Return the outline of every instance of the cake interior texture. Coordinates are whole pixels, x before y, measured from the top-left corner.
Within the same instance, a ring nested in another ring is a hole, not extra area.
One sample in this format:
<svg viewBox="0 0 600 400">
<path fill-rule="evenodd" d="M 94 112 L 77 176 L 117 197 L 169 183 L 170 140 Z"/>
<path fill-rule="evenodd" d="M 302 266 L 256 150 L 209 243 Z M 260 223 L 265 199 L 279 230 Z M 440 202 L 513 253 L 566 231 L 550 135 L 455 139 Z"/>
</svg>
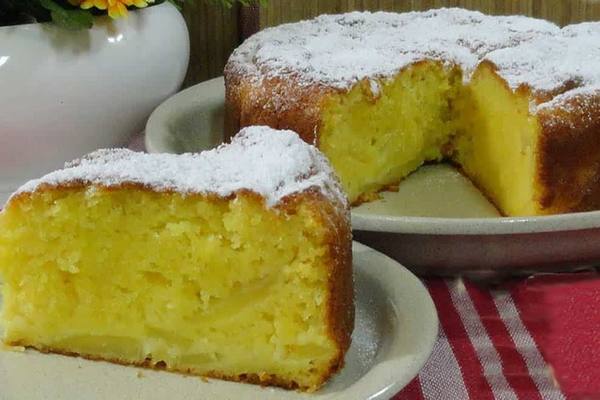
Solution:
<svg viewBox="0 0 600 400">
<path fill-rule="evenodd" d="M 536 157 L 540 131 L 537 119 L 529 113 L 530 100 L 527 91 L 513 92 L 488 64 L 482 64 L 458 100 L 456 108 L 457 112 L 456 138 L 452 158 L 472 180 L 498 207 L 505 215 L 535 215 L 543 212 L 540 208 L 536 177 Z"/>
<path fill-rule="evenodd" d="M 423 61 L 405 68 L 393 78 L 380 81 L 364 80 L 349 92 L 331 95 L 324 101 L 322 125 L 319 135 L 319 147 L 332 163 L 351 201 L 356 204 L 377 198 L 377 192 L 394 185 L 425 162 L 447 159 L 456 164 L 496 205 L 505 215 L 531 215 L 540 213 L 535 177 L 536 147 L 540 130 L 536 118 L 529 113 L 529 93 L 525 91 L 512 91 L 488 64 L 482 64 L 467 84 L 463 83 L 462 74 L 459 68 L 449 68 L 436 61 Z"/>
<path fill-rule="evenodd" d="M 332 96 L 325 106 L 319 146 L 329 159 L 340 178 L 351 201 L 370 201 L 374 194 L 383 187 L 396 183 L 425 162 L 442 159 L 442 146 L 449 141 L 451 133 L 452 112 L 449 100 L 456 97 L 461 75 L 457 70 L 446 70 L 440 64 L 423 62 L 405 69 L 393 80 L 383 83 L 364 81 L 345 95 Z"/>
<path fill-rule="evenodd" d="M 343 352 L 331 331 L 332 309 L 327 307 L 331 300 L 331 228 L 326 220 L 327 208 L 308 195 L 277 208 L 267 208 L 259 195 L 241 192 L 228 198 L 155 192 L 134 187 L 127 188 L 76 187 L 68 189 L 37 191 L 14 199 L 0 217 L 0 269 L 4 302 L 2 318 L 6 343 L 34 347 L 44 351 L 60 352 L 222 378 L 314 390 L 343 363 Z"/>
</svg>

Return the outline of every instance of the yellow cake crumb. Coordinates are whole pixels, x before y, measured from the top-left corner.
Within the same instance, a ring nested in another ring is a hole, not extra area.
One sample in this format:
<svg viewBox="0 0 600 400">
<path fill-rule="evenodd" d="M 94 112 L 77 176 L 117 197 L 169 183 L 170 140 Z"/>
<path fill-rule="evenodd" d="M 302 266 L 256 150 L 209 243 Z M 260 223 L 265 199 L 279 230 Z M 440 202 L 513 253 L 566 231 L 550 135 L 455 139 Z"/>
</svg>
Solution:
<svg viewBox="0 0 600 400">
<path fill-rule="evenodd" d="M 436 62 L 421 62 L 405 69 L 381 85 L 379 97 L 375 100 L 364 92 L 369 80 L 357 85 L 349 92 L 331 96 L 324 103 L 322 115 L 323 121 L 319 134 L 320 148 L 332 163 L 351 201 L 355 204 L 376 200 L 380 190 L 394 190 L 395 185 L 425 162 L 450 160 L 459 166 L 496 205 L 506 215 L 533 215 L 541 213 L 535 173 L 538 137 L 540 130 L 536 119 L 529 114 L 529 93 L 513 93 L 490 67 L 481 66 L 467 85 L 463 85 L 461 72 L 457 69 L 447 68 Z"/>
<path fill-rule="evenodd" d="M 341 365 L 344 353 L 332 331 L 334 322 L 327 305 L 331 296 L 331 223 L 320 212 L 328 208 L 312 196 L 282 208 L 267 208 L 259 195 L 241 193 L 232 198 L 155 192 L 140 188 L 105 189 L 100 187 L 42 190 L 13 199 L 0 215 L 0 270 L 4 302 L 1 316 L 5 343 L 17 346 L 30 346 L 37 349 L 215 377 L 315 390 Z"/>
</svg>

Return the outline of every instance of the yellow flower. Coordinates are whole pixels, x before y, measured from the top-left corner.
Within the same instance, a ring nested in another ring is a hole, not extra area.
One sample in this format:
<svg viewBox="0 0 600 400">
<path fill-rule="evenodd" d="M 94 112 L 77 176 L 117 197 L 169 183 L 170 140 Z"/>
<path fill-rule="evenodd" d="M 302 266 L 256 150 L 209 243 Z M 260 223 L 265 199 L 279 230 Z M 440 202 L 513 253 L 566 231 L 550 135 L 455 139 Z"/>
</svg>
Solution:
<svg viewBox="0 0 600 400">
<path fill-rule="evenodd" d="M 89 9 L 93 7 L 102 10 L 108 10 L 108 15 L 113 18 L 127 17 L 128 12 L 127 7 L 130 6 L 134 6 L 138 8 L 144 8 L 150 3 L 154 3 L 154 0 L 69 0 L 70 3 L 83 9 Z"/>
</svg>

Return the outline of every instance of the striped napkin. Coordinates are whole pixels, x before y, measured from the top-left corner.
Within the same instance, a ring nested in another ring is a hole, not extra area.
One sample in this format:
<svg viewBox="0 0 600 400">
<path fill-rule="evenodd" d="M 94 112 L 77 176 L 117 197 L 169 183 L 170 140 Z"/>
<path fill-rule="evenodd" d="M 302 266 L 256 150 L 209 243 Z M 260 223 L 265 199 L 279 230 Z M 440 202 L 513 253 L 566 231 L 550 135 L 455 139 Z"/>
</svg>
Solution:
<svg viewBox="0 0 600 400">
<path fill-rule="evenodd" d="M 440 320 L 439 337 L 429 360 L 419 374 L 405 389 L 395 396 L 393 400 L 434 399 L 549 399 L 600 399 L 600 274 L 577 274 L 536 276 L 496 290 L 490 290 L 462 280 L 427 279 L 426 284 L 436 305 Z"/>
</svg>

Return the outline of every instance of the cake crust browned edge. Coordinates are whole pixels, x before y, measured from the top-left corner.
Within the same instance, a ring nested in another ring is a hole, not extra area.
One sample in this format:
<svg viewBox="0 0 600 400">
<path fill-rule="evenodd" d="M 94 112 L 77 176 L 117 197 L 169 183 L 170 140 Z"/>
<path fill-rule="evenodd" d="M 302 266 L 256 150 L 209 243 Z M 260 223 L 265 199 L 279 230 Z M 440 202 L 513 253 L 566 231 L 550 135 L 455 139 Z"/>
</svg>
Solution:
<svg viewBox="0 0 600 400">
<path fill-rule="evenodd" d="M 538 118 L 541 128 L 541 135 L 539 143 L 539 179 L 541 186 L 540 203 L 545 214 L 600 210 L 600 92 L 593 94 L 574 96 L 558 107 L 543 109 L 538 112 Z"/>
<path fill-rule="evenodd" d="M 343 91 L 317 83 L 307 83 L 299 84 L 300 77 L 292 75 L 284 77 L 262 77 L 259 82 L 253 76 L 243 74 L 235 63 L 229 62 L 224 69 L 225 89 L 225 137 L 227 141 L 236 134 L 240 128 L 252 125 L 265 125 L 275 129 L 289 129 L 295 131 L 305 142 L 318 145 L 318 133 L 321 123 L 321 111 L 328 96 Z"/>
<path fill-rule="evenodd" d="M 355 314 L 352 260 L 352 235 L 349 220 L 349 208 L 339 202 L 333 202 L 316 188 L 310 188 L 304 191 L 284 197 L 274 208 L 285 213 L 294 213 L 301 201 L 309 201 L 314 215 L 329 228 L 325 243 L 329 249 L 328 294 L 329 298 L 327 311 L 328 335 L 337 346 L 337 355 L 333 358 L 327 371 L 319 377 L 318 383 L 311 387 L 301 386 L 298 382 L 271 374 L 252 374 L 228 375 L 215 371 L 198 375 L 189 369 L 171 369 L 160 363 L 155 364 L 150 360 L 131 362 L 125 360 L 104 358 L 88 354 L 66 352 L 50 347 L 42 347 L 20 341 L 6 342 L 10 346 L 22 346 L 35 349 L 41 352 L 81 357 L 86 359 L 111 362 L 123 365 L 132 365 L 152 369 L 160 369 L 197 376 L 268 386 L 275 386 L 290 390 L 314 392 L 327 382 L 329 378 L 343 367 L 345 354 L 350 346 Z M 5 209 L 15 206 L 18 202 L 23 202 L 39 192 L 54 190 L 59 191 L 84 189 L 89 186 L 81 181 L 74 181 L 59 185 L 42 184 L 33 192 L 24 192 L 12 197 L 6 205 Z M 224 197 L 213 194 L 190 194 L 186 196 L 195 196 L 214 201 L 231 200 L 238 196 L 252 197 L 265 204 L 262 196 L 252 191 L 243 189 Z M 125 189 L 144 190 L 150 192 L 164 194 L 174 194 L 174 190 L 157 192 L 141 184 L 125 182 L 119 185 L 109 186 L 93 185 L 97 188 L 109 191 Z"/>
</svg>

